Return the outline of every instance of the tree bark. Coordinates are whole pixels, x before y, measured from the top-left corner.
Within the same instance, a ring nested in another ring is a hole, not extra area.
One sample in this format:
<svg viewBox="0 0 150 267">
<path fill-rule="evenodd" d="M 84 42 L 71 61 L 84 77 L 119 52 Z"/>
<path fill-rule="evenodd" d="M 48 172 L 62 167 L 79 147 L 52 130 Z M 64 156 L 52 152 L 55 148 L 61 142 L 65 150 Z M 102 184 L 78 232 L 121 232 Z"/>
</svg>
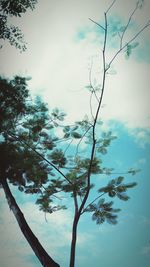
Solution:
<svg viewBox="0 0 150 267">
<path fill-rule="evenodd" d="M 72 232 L 72 239 L 71 244 L 70 259 L 70 265 L 68 266 L 73 267 L 75 266 L 75 257 L 76 249 L 77 233 L 77 229 L 79 218 L 78 214 L 76 214 L 74 218 Z"/>
<path fill-rule="evenodd" d="M 26 239 L 37 257 L 41 263 L 43 267 L 60 267 L 48 254 L 42 246 L 37 238 L 32 231 L 27 223 L 25 218 L 19 207 L 16 202 L 11 192 L 8 184 L 6 178 L 2 177 L 1 178 L 0 182 L 4 190 L 6 198 L 7 198 L 8 204 L 10 208 L 13 212 L 16 219 L 21 230 L 23 234 Z"/>
</svg>

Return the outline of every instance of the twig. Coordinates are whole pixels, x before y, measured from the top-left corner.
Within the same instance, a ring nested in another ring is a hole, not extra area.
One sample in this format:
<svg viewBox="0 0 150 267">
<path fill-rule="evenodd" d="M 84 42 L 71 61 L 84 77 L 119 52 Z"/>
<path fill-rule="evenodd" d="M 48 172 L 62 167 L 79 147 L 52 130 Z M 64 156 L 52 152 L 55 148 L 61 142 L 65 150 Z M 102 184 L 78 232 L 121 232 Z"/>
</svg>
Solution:
<svg viewBox="0 0 150 267">
<path fill-rule="evenodd" d="M 92 100 L 93 92 L 92 90 L 90 97 L 90 112 L 93 120 L 94 120 L 94 116 L 92 108 Z"/>
<path fill-rule="evenodd" d="M 66 152 L 70 146 L 73 141 L 72 137 L 70 142 L 64 151 L 64 156 Z"/>
<path fill-rule="evenodd" d="M 84 133 L 81 138 L 77 146 L 76 150 L 75 159 L 77 157 L 79 146 L 81 143 L 83 139 L 90 129 L 91 129 L 92 125 L 84 132 Z"/>
<path fill-rule="evenodd" d="M 90 187 L 91 181 L 90 181 L 92 169 L 92 165 L 94 157 L 96 144 L 95 134 L 95 130 L 98 117 L 102 102 L 105 86 L 106 74 L 106 70 L 105 53 L 106 48 L 107 34 L 107 15 L 108 14 L 104 13 L 105 21 L 105 33 L 104 37 L 103 52 L 103 74 L 102 89 L 100 98 L 99 102 L 95 116 L 94 123 L 92 127 L 93 127 L 93 142 L 92 147 L 90 160 L 90 164 L 88 169 L 87 180 L 87 190 L 82 202 L 79 209 L 79 218 L 81 214 L 87 201 L 89 195 L 90 189 Z"/>
<path fill-rule="evenodd" d="M 137 4 L 130 16 L 124 30 L 121 37 L 119 38 L 121 38 L 120 43 L 120 48 L 122 48 L 122 46 L 123 38 L 128 27 L 134 14 L 138 8 L 138 4 Z"/>
<path fill-rule="evenodd" d="M 92 60 L 90 69 L 89 74 L 89 80 L 90 86 L 93 90 L 91 91 L 93 92 L 98 103 L 99 103 L 99 99 L 98 98 L 94 87 L 92 83 L 92 72 L 93 60 Z"/>
<path fill-rule="evenodd" d="M 113 62 L 120 52 L 124 49 L 138 37 L 141 33 L 142 32 L 148 27 L 150 26 L 150 22 L 148 22 L 148 23 L 144 25 L 138 33 L 133 36 L 134 37 L 130 39 L 124 46 L 120 48 L 112 58 L 110 61 L 106 70 L 107 71 L 110 67 Z"/>
<path fill-rule="evenodd" d="M 116 1 L 117 0 L 114 0 L 108 8 L 106 12 L 106 15 L 108 13 Z"/>
<path fill-rule="evenodd" d="M 88 19 L 93 22 L 95 24 L 101 28 L 105 31 L 105 28 L 101 25 L 90 18 Z"/>
<path fill-rule="evenodd" d="M 85 207 L 87 208 L 83 208 L 85 209 L 80 213 L 83 214 L 89 206 L 93 204 L 96 200 L 100 198 L 105 194 L 107 193 L 105 192 L 103 193 L 97 197 L 90 203 Z"/>
</svg>

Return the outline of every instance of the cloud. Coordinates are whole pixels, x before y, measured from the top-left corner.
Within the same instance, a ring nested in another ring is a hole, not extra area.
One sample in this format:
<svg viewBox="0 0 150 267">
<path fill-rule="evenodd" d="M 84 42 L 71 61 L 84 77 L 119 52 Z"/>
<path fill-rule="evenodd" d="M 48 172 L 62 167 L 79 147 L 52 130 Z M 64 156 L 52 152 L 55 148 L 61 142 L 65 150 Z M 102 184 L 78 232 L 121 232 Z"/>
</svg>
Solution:
<svg viewBox="0 0 150 267">
<path fill-rule="evenodd" d="M 37 237 L 43 246 L 51 256 L 55 259 L 60 257 L 60 249 L 64 248 L 65 252 L 65 247 L 69 247 L 70 243 L 71 236 L 70 232 L 71 226 L 71 221 L 70 212 L 60 212 L 56 213 L 51 216 L 47 216 L 47 223 L 44 217 L 44 213 L 40 212 L 35 204 L 31 202 L 26 202 L 26 203 L 19 205 L 27 221 L 33 232 Z M 1 262 L 3 262 L 3 266 L 26 266 L 28 260 L 29 262 L 29 267 L 33 267 L 38 266 L 38 261 L 32 250 L 23 235 L 19 227 L 13 214 L 9 209 L 7 204 L 4 198 L 4 194 L 1 192 L 1 201 L 2 199 L 1 208 L 0 232 L 1 240 L 1 246 L 2 248 L 0 252 L 1 256 Z M 63 261 L 63 254 L 62 257 L 62 263 Z M 12 258 L 12 265 L 11 263 Z"/>
<path fill-rule="evenodd" d="M 27 265 L 27 261 L 29 267 L 37 267 L 38 265 L 38 261 L 34 260 L 34 254 L 30 248 L 30 247 L 24 238 L 19 228 L 12 212 L 10 211 L 6 202 L 4 199 L 2 192 L 1 194 L 1 210 L 0 227 L 1 245 L 0 256 L 1 260 L 1 264 L 3 267 L 12 266 L 20 266 L 24 267 Z"/>
<path fill-rule="evenodd" d="M 20 207 L 28 223 L 32 230 L 48 253 L 56 260 L 66 266 L 67 262 L 69 259 L 69 255 L 71 239 L 72 223 L 73 217 L 73 213 L 70 209 L 63 211 L 56 212 L 50 215 L 46 214 L 47 222 L 45 221 L 45 217 L 43 212 L 39 211 L 38 207 L 34 203 L 30 201 L 23 203 L 21 202 Z M 29 260 L 28 267 L 34 267 L 40 265 L 28 243 L 24 237 L 19 227 L 13 214 L 9 209 L 7 204 L 4 198 L 4 195 L 1 191 L 1 211 L 0 228 L 1 244 L 3 244 L 1 251 L 1 258 L 4 267 L 10 265 L 12 258 L 12 266 L 25 266 Z M 78 235 L 78 244 L 80 248 L 84 248 L 87 243 L 91 243 L 94 239 L 93 235 L 88 233 L 86 230 L 84 231 L 79 230 Z M 3 229 L 5 226 L 5 232 Z"/>
<path fill-rule="evenodd" d="M 145 245 L 142 249 L 141 253 L 146 256 L 150 256 L 150 245 L 146 246 Z"/>
<path fill-rule="evenodd" d="M 132 136 L 133 134 L 135 142 L 142 148 L 145 148 L 145 146 L 150 144 L 150 130 L 148 129 L 144 129 L 145 128 L 141 129 L 133 129 L 129 131 Z"/>
<path fill-rule="evenodd" d="M 96 43 L 90 42 L 93 38 L 99 38 L 96 31 L 96 37 L 94 30 L 87 34 L 88 28 L 91 27 L 97 31 L 98 29 L 88 19 L 89 17 L 97 21 L 104 17 L 103 13 L 109 5 L 111 1 L 101 1 L 101 4 L 98 0 L 90 1 L 70 1 L 66 0 L 61 3 L 56 1 L 55 4 L 50 1 L 46 1 L 45 5 L 39 4 L 33 13 L 27 14 L 17 22 L 22 29 L 28 41 L 28 49 L 26 53 L 20 55 L 17 50 L 7 46 L 3 51 L 1 72 L 9 75 L 16 74 L 29 75 L 34 78 L 28 83 L 32 89 L 33 94 L 40 94 L 44 96 L 44 100 L 49 103 L 50 107 L 58 106 L 66 111 L 68 115 L 67 118 L 69 122 L 83 118 L 85 114 L 90 115 L 90 109 L 89 102 L 90 96 L 85 87 L 89 82 L 89 73 L 88 64 L 91 63 L 91 56 L 98 55 L 97 60 L 94 60 L 93 77 L 101 84 L 101 80 L 100 69 L 102 64 L 100 56 L 100 45 Z M 116 62 L 114 67 L 118 75 L 108 75 L 107 79 L 106 88 L 103 101 L 104 107 L 101 112 L 101 118 L 104 120 L 115 119 L 127 124 L 130 127 L 149 127 L 149 90 L 147 85 L 150 83 L 149 69 L 149 65 L 144 62 L 139 64 L 132 58 L 127 62 L 122 56 Z M 126 21 L 125 14 L 130 14 L 132 8 L 135 4 L 135 1 L 127 1 L 125 7 L 121 0 L 119 3 L 115 4 L 112 10 L 112 14 L 115 12 Z M 137 23 L 144 23 L 147 15 L 147 2 L 144 8 L 138 15 Z M 75 35 L 79 35 L 82 41 L 78 43 L 75 39 Z M 112 56 L 114 51 L 109 50 L 108 57 Z M 141 35 L 141 39 L 145 37 L 145 35 Z M 88 38 L 83 40 L 84 35 Z M 81 27 L 86 30 L 81 31 Z"/>
</svg>

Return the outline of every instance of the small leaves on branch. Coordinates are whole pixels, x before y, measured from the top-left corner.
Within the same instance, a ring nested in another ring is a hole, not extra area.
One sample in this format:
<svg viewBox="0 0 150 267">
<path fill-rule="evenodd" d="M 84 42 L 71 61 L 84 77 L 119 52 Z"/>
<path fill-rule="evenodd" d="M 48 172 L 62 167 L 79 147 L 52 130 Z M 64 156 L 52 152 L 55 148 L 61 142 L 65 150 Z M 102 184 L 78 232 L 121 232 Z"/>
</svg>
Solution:
<svg viewBox="0 0 150 267">
<path fill-rule="evenodd" d="M 83 211 L 87 212 L 91 212 L 93 213 L 92 218 L 93 221 L 96 221 L 97 224 L 102 224 L 106 221 L 111 224 L 117 224 L 117 217 L 118 217 L 116 213 L 117 213 L 121 210 L 120 209 L 116 209 L 112 208 L 113 202 L 105 202 L 105 201 L 104 197 L 103 199 L 100 199 L 97 204 L 92 204 Z"/>
<path fill-rule="evenodd" d="M 50 158 L 52 163 L 61 168 L 62 168 L 66 165 L 67 161 L 67 160 L 62 150 L 60 149 L 54 149 L 52 153 L 48 155 L 48 158 Z"/>
<path fill-rule="evenodd" d="M 121 200 L 126 201 L 130 198 L 129 197 L 126 193 L 127 190 L 136 186 L 138 184 L 135 182 L 125 184 L 121 182 L 125 181 L 124 180 L 124 177 L 120 176 L 119 177 L 108 182 L 108 185 L 99 189 L 98 192 L 100 193 L 104 192 L 102 193 L 107 193 L 109 197 L 117 197 Z"/>
<path fill-rule="evenodd" d="M 139 172 L 140 172 L 140 169 L 136 169 L 130 168 L 128 171 L 128 173 L 134 175 Z"/>
<path fill-rule="evenodd" d="M 139 44 L 138 42 L 135 42 L 131 44 L 127 44 L 126 51 L 125 52 L 126 54 L 125 55 L 127 59 L 129 58 L 132 52 L 132 49 L 136 48 Z"/>
<path fill-rule="evenodd" d="M 106 154 L 107 152 L 107 148 L 110 146 L 111 142 L 112 141 L 116 139 L 117 137 L 111 134 L 113 133 L 110 131 L 107 132 L 103 132 L 101 138 L 97 140 L 97 152 L 101 153 L 102 154 Z"/>
<path fill-rule="evenodd" d="M 53 110 L 51 114 L 52 120 L 56 121 L 56 120 L 60 121 L 64 121 L 64 119 L 66 115 L 65 113 L 61 111 L 57 108 L 53 109 Z"/>
</svg>

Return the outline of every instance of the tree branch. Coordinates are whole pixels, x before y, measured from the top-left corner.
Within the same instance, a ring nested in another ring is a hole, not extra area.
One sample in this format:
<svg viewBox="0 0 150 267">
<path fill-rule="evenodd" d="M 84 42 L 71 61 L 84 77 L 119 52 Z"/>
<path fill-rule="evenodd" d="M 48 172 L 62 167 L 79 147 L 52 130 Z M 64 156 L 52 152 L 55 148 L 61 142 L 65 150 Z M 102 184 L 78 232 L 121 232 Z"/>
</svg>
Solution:
<svg viewBox="0 0 150 267">
<path fill-rule="evenodd" d="M 128 27 L 134 14 L 138 8 L 138 4 L 137 4 L 130 16 L 124 30 L 121 37 L 119 38 L 121 39 L 120 42 L 120 48 L 122 48 L 122 46 L 123 38 Z"/>
<path fill-rule="evenodd" d="M 21 140 L 17 137 L 15 137 L 17 136 L 9 132 L 8 133 L 9 135 L 14 138 L 19 142 L 31 149 L 31 150 L 37 154 L 37 155 L 51 166 L 68 181 L 68 183 L 72 184 L 72 182 L 66 177 L 62 171 L 60 171 L 58 167 L 57 167 L 52 163 L 48 160 L 41 154 L 27 143 L 26 142 Z"/>
<path fill-rule="evenodd" d="M 7 201 L 10 208 L 13 212 L 14 215 L 23 234 L 39 260 L 44 267 L 59 267 L 59 266 L 47 253 L 42 246 L 39 241 L 34 234 L 27 223 L 25 218 L 18 205 L 16 202 L 16 201 L 11 192 L 5 177 L 0 177 L 1 183 L 4 190 Z"/>
<path fill-rule="evenodd" d="M 90 181 L 92 166 L 93 161 L 95 152 L 96 143 L 95 134 L 95 130 L 98 117 L 102 102 L 104 92 L 106 76 L 106 70 L 105 53 L 106 48 L 107 34 L 107 15 L 108 14 L 104 13 L 105 19 L 105 32 L 103 48 L 103 74 L 102 89 L 100 98 L 99 102 L 95 116 L 93 127 L 93 143 L 91 153 L 90 163 L 87 176 L 87 191 L 80 206 L 78 214 L 79 214 L 78 217 L 80 217 L 85 204 L 88 198 L 90 190 Z"/>
<path fill-rule="evenodd" d="M 115 4 L 116 0 L 114 0 L 108 8 L 106 12 L 105 13 L 107 14 L 113 6 Z"/>
<path fill-rule="evenodd" d="M 80 140 L 78 144 L 77 145 L 75 157 L 76 159 L 78 152 L 79 146 L 81 143 L 83 139 L 91 128 L 92 126 L 93 125 L 89 126 L 89 128 L 85 131 Z"/>
<path fill-rule="evenodd" d="M 107 194 L 105 192 L 103 193 L 97 197 L 91 202 L 87 205 L 81 213 L 81 215 L 85 212 L 87 211 L 85 210 L 97 200 L 100 198 L 105 194 Z"/>
<path fill-rule="evenodd" d="M 109 63 L 107 69 L 108 70 L 113 62 L 120 52 L 124 49 L 138 37 L 146 28 L 150 26 L 150 22 L 149 22 L 143 26 L 140 31 L 131 38 L 125 45 L 120 48 L 112 58 Z"/>
<path fill-rule="evenodd" d="M 88 19 L 98 26 L 105 31 L 105 28 L 101 25 L 90 18 Z"/>
</svg>

